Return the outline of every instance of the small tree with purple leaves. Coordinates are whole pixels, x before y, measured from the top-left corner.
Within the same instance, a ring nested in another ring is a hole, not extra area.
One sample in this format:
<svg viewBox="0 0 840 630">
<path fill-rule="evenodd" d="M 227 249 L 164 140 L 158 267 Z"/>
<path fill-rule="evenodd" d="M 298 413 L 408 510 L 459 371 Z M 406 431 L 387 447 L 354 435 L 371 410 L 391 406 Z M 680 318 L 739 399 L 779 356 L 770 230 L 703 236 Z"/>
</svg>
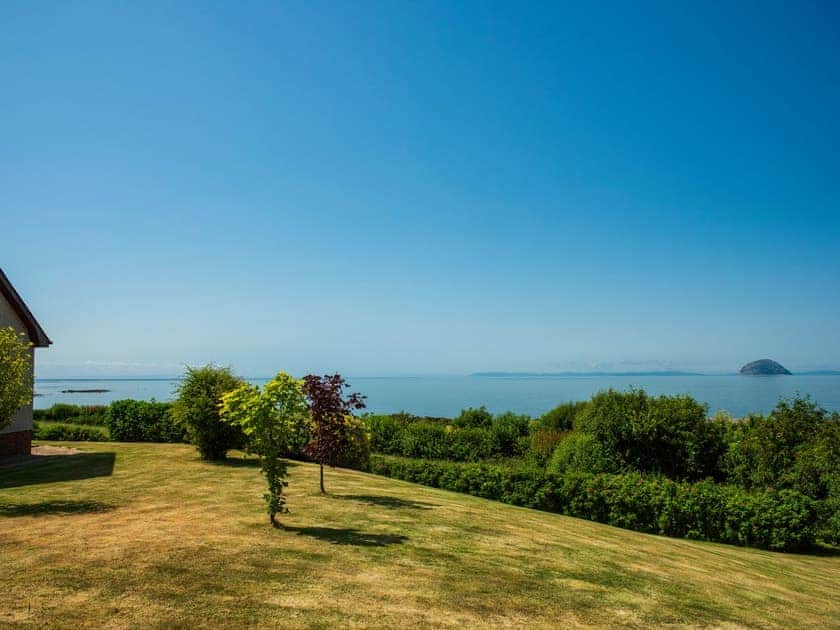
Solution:
<svg viewBox="0 0 840 630">
<path fill-rule="evenodd" d="M 324 479 L 324 464 L 334 468 L 353 445 L 351 418 L 354 411 L 365 408 L 364 397 L 358 393 L 344 394 L 344 389 L 348 386 L 345 380 L 338 374 L 321 376 L 309 375 L 303 378 L 303 390 L 310 407 L 312 419 L 312 439 L 305 449 L 307 455 L 320 464 L 320 491 L 325 494 Z"/>
</svg>

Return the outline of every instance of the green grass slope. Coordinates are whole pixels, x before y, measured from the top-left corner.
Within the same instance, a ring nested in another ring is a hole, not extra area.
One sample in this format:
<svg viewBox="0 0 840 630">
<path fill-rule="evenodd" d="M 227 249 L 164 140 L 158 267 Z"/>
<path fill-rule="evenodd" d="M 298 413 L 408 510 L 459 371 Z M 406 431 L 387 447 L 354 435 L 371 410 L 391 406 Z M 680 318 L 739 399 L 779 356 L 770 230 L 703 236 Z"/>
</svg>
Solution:
<svg viewBox="0 0 840 630">
<path fill-rule="evenodd" d="M 288 489 L 291 514 L 283 516 L 284 529 L 270 529 L 262 507 L 262 479 L 253 461 L 237 460 L 223 466 L 200 462 L 190 446 L 162 444 L 74 443 L 85 454 L 0 470 L 0 593 L 0 626 L 149 627 L 316 627 L 353 626 L 403 627 L 456 625 L 553 627 L 682 625 L 730 627 L 840 627 L 840 556 L 790 555 L 650 536 L 350 471 L 327 471 L 328 496 L 319 495 L 315 465 L 294 464 Z"/>
</svg>

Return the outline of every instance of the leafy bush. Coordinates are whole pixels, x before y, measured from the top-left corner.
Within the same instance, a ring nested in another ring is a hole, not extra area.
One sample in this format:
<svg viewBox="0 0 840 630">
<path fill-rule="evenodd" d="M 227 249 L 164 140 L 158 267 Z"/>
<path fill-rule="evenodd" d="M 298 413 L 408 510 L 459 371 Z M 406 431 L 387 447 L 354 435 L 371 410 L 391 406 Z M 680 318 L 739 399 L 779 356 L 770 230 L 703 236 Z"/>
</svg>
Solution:
<svg viewBox="0 0 840 630">
<path fill-rule="evenodd" d="M 537 465 L 545 466 L 552 455 L 556 447 L 567 433 L 551 428 L 543 428 L 538 426 L 533 428 L 530 434 L 529 447 L 529 452 L 536 461 Z"/>
<path fill-rule="evenodd" d="M 495 450 L 494 436 L 492 432 L 483 428 L 475 427 L 468 427 L 446 432 L 445 436 L 447 444 L 446 453 L 443 459 L 448 459 L 456 461 L 477 461 L 491 457 Z"/>
<path fill-rule="evenodd" d="M 781 400 L 768 416 L 753 415 L 736 425 L 732 432 L 730 448 L 726 458 L 726 465 L 730 480 L 746 487 L 791 487 L 808 481 L 799 477 L 811 475 L 805 470 L 817 462 L 799 461 L 803 459 L 812 459 L 816 452 L 808 446 L 816 441 L 827 423 L 836 422 L 810 399 L 797 397 L 791 400 Z M 826 460 L 821 466 L 831 468 L 832 464 Z M 827 444 L 821 448 L 826 451 Z"/>
<path fill-rule="evenodd" d="M 833 545 L 840 546 L 840 486 L 838 486 L 832 495 L 827 499 L 818 503 L 818 511 L 819 515 L 817 536 L 821 540 L 826 543 Z"/>
<path fill-rule="evenodd" d="M 558 432 L 565 432 L 573 429 L 575 425 L 575 420 L 582 412 L 586 408 L 587 402 L 585 401 L 563 403 L 543 414 L 537 421 L 540 427 L 546 429 L 551 429 Z"/>
<path fill-rule="evenodd" d="M 490 428 L 493 421 L 493 415 L 483 406 L 476 408 L 469 408 L 463 409 L 457 417 L 453 419 L 453 423 L 456 427 L 463 428 Z"/>
<path fill-rule="evenodd" d="M 402 432 L 400 453 L 408 457 L 416 457 L 430 459 L 446 459 L 449 454 L 448 436 L 446 427 L 440 424 L 426 421 L 409 423 Z"/>
<path fill-rule="evenodd" d="M 495 419 L 490 415 L 490 425 L 486 423 L 486 409 L 464 410 L 461 415 L 460 426 L 447 424 L 445 419 L 410 416 L 404 413 L 388 415 L 366 415 L 364 419 L 370 431 L 371 448 L 374 452 L 415 457 L 461 461 L 476 461 L 496 456 L 510 457 L 523 454 L 528 450 L 530 420 L 527 416 L 519 415 L 510 412 L 498 415 Z"/>
<path fill-rule="evenodd" d="M 337 461 L 337 466 L 342 467 L 366 471 L 369 469 L 371 453 L 370 434 L 363 419 L 353 416 L 346 416 L 345 420 L 348 425 L 348 433 L 349 443 L 346 450 L 340 455 Z"/>
<path fill-rule="evenodd" d="M 226 422 L 221 418 L 220 409 L 222 396 L 243 384 L 242 380 L 234 375 L 229 368 L 209 365 L 197 368 L 187 367 L 185 375 L 178 388 L 178 397 L 172 406 L 172 416 L 188 437 L 189 441 L 196 446 L 202 458 L 208 460 L 220 460 L 225 458 L 228 450 L 236 448 L 242 448 L 245 444 L 245 438 L 241 426 Z"/>
<path fill-rule="evenodd" d="M 102 429 L 90 426 L 49 422 L 44 423 L 36 422 L 33 426 L 33 439 L 44 440 L 67 441 L 90 441 L 101 442 L 108 441 L 108 437 Z"/>
<path fill-rule="evenodd" d="M 675 479 L 700 479 L 710 476 L 721 478 L 721 461 L 726 450 L 723 425 L 708 421 L 706 407 L 687 395 L 651 397 L 641 390 L 622 392 L 608 390 L 595 395 L 576 419 L 576 429 L 594 436 L 622 468 L 662 474 Z"/>
<path fill-rule="evenodd" d="M 46 409 L 34 410 L 33 415 L 34 419 L 47 421 L 66 422 L 74 424 L 102 426 L 107 426 L 107 413 L 108 407 L 104 405 L 75 405 L 63 403 L 57 403 Z"/>
<path fill-rule="evenodd" d="M 566 435 L 566 431 L 559 431 L 555 429 L 546 429 L 538 425 L 531 428 L 531 432 L 528 447 L 528 451 L 532 458 L 541 466 L 545 466 L 557 446 Z"/>
<path fill-rule="evenodd" d="M 494 417 L 490 430 L 492 437 L 494 453 L 506 457 L 513 457 L 523 454 L 528 441 L 524 442 L 519 439 L 528 436 L 531 420 L 528 416 L 516 414 L 512 412 L 507 412 Z"/>
<path fill-rule="evenodd" d="M 814 502 L 800 493 L 793 491 L 749 492 L 741 488 L 704 481 L 697 483 L 678 482 L 660 477 L 648 477 L 635 473 L 622 475 L 573 473 L 564 475 L 543 474 L 540 470 L 507 468 L 485 464 L 469 464 L 411 459 L 374 455 L 371 462 L 371 470 L 377 474 L 523 506 L 561 513 L 639 531 L 671 536 L 692 538 L 785 551 L 804 549 L 813 544 L 817 517 Z"/>
<path fill-rule="evenodd" d="M 735 423 L 730 431 L 730 448 L 725 459 L 729 480 L 747 488 L 794 489 L 818 501 L 819 524 L 818 537 L 829 544 L 840 544 L 840 416 L 826 412 L 807 397 L 797 397 L 789 400 L 782 399 L 768 416 L 752 416 L 742 422 Z"/>
<path fill-rule="evenodd" d="M 618 471 L 619 467 L 609 452 L 593 435 L 579 432 L 572 432 L 567 434 L 557 446 L 553 453 L 547 467 L 547 471 L 554 474 L 562 474 L 570 472 L 602 473 Z"/>
<path fill-rule="evenodd" d="M 402 435 L 406 422 L 400 418 L 398 414 L 388 415 L 378 415 L 368 414 L 362 418 L 367 424 L 370 435 L 370 447 L 373 452 L 388 454 L 400 454 L 402 449 Z"/>
<path fill-rule="evenodd" d="M 108 426 L 112 440 L 116 441 L 137 442 L 182 442 L 184 438 L 184 430 L 172 420 L 170 403 L 126 399 L 112 402 L 108 409 Z"/>
<path fill-rule="evenodd" d="M 24 334 L 18 332 L 10 326 L 0 328 L 0 430 L 11 424 L 15 414 L 22 406 L 32 404 L 33 386 L 32 361 L 32 345 Z"/>
</svg>

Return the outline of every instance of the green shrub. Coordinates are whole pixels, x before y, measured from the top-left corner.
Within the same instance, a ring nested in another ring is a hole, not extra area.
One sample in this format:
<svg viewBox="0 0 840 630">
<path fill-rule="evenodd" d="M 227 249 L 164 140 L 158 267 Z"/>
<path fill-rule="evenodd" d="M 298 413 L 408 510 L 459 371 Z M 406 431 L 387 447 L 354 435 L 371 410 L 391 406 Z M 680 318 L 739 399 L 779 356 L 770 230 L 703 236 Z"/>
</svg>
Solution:
<svg viewBox="0 0 840 630">
<path fill-rule="evenodd" d="M 595 394 L 576 419 L 576 428 L 595 437 L 622 468 L 662 474 L 675 479 L 700 479 L 711 476 L 720 479 L 722 459 L 726 451 L 723 425 L 708 421 L 706 407 L 687 395 L 651 397 L 641 390 L 622 392 L 609 390 Z"/>
<path fill-rule="evenodd" d="M 363 418 L 367 424 L 370 435 L 370 447 L 373 452 L 388 454 L 402 454 L 402 434 L 407 421 L 397 414 L 389 415 L 379 415 L 367 414 Z"/>
<path fill-rule="evenodd" d="M 818 511 L 819 515 L 817 537 L 824 542 L 831 545 L 840 546 L 840 487 L 838 487 L 836 493 L 825 500 L 818 503 Z"/>
<path fill-rule="evenodd" d="M 491 457 L 495 451 L 494 433 L 486 429 L 477 427 L 467 427 L 453 430 L 445 434 L 448 447 L 444 458 L 456 461 L 477 461 Z"/>
<path fill-rule="evenodd" d="M 531 420 L 528 416 L 516 414 L 512 412 L 507 412 L 494 417 L 490 430 L 492 437 L 494 453 L 506 457 L 512 457 L 524 454 L 527 442 L 520 439 L 529 435 L 529 428 Z"/>
<path fill-rule="evenodd" d="M 130 442 L 182 442 L 184 438 L 183 429 L 174 422 L 171 413 L 171 403 L 127 399 L 112 402 L 108 410 L 108 426 L 112 440 Z"/>
<path fill-rule="evenodd" d="M 371 451 L 371 447 L 370 434 L 368 430 L 366 422 L 361 418 L 351 416 L 347 419 L 350 424 L 349 432 L 350 443 L 348 448 L 339 459 L 337 465 L 344 468 L 348 468 L 365 471 L 369 470 Z"/>
<path fill-rule="evenodd" d="M 580 415 L 587 405 L 585 401 L 563 403 L 543 414 L 537 421 L 540 427 L 546 429 L 551 429 L 558 432 L 565 432 L 573 429 L 575 425 L 575 419 Z"/>
<path fill-rule="evenodd" d="M 556 447 L 568 432 L 547 428 L 543 428 L 538 425 L 531 430 L 528 448 L 529 453 L 535 460 L 538 465 L 545 466 L 551 457 Z"/>
<path fill-rule="evenodd" d="M 770 549 L 789 551 L 807 548 L 814 543 L 817 514 L 814 502 L 800 493 L 793 491 L 750 492 L 740 488 L 705 481 L 697 483 L 678 482 L 662 477 L 647 477 L 637 473 L 623 475 L 574 473 L 563 475 L 543 474 L 540 470 L 507 468 L 485 464 L 469 464 L 411 459 L 374 455 L 371 461 L 371 472 L 399 479 L 523 506 L 561 513 L 638 531 L 670 536 L 692 538 Z"/>
<path fill-rule="evenodd" d="M 840 422 L 836 416 L 831 416 L 808 398 L 797 397 L 790 400 L 782 399 L 768 416 L 753 415 L 736 425 L 732 432 L 730 449 L 726 457 L 727 472 L 731 481 L 745 487 L 799 487 L 815 496 L 825 493 L 825 482 L 818 479 L 840 468 L 840 432 L 836 428 Z"/>
<path fill-rule="evenodd" d="M 76 405 L 61 403 L 57 403 L 46 409 L 33 411 L 33 416 L 35 420 L 65 421 L 70 418 L 80 415 L 80 408 Z"/>
<path fill-rule="evenodd" d="M 493 415 L 483 406 L 476 408 L 469 408 L 463 409 L 457 417 L 453 419 L 452 423 L 457 427 L 462 428 L 490 428 L 493 421 Z"/>
<path fill-rule="evenodd" d="M 400 453 L 408 457 L 416 457 L 430 459 L 446 459 L 449 455 L 449 443 L 446 427 L 440 424 L 426 421 L 409 423 L 402 432 Z"/>
<path fill-rule="evenodd" d="M 613 472 L 618 472 L 619 467 L 608 451 L 593 435 L 577 432 L 569 432 L 555 448 L 547 466 L 547 472 L 555 474 L 564 474 L 570 472 L 602 473 Z"/>
<path fill-rule="evenodd" d="M 33 415 L 35 420 L 62 422 L 86 425 L 103 426 L 107 426 L 107 413 L 108 407 L 104 405 L 75 405 L 63 403 L 57 403 L 47 409 L 34 410 Z"/>
<path fill-rule="evenodd" d="M 476 461 L 496 456 L 511 457 L 527 452 L 529 444 L 529 417 L 508 412 L 501 414 L 494 419 L 485 408 L 464 410 L 457 425 L 447 425 L 445 419 L 412 416 L 408 414 L 370 415 L 363 417 L 370 431 L 371 450 L 379 453 L 460 461 Z M 488 416 L 491 420 L 489 424 L 485 421 Z"/>
<path fill-rule="evenodd" d="M 103 430 L 95 427 L 79 425 L 49 422 L 35 422 L 33 426 L 33 439 L 44 440 L 67 441 L 90 441 L 101 442 L 108 441 L 108 437 Z"/>
<path fill-rule="evenodd" d="M 222 395 L 231 391 L 243 384 L 242 380 L 234 375 L 229 368 L 208 365 L 200 368 L 188 367 L 178 389 L 178 396 L 172 407 L 173 418 L 185 432 L 190 442 L 196 446 L 202 458 L 208 460 L 220 460 L 225 458 L 228 450 L 243 447 L 245 443 L 245 437 L 240 426 L 226 422 L 221 418 L 220 409 Z"/>
</svg>

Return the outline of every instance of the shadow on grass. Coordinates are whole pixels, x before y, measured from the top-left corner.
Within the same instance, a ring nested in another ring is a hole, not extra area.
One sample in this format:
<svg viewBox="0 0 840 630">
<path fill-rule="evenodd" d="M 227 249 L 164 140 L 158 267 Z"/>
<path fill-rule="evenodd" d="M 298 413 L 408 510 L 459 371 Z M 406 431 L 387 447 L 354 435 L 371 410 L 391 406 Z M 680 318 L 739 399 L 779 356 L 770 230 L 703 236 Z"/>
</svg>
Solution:
<svg viewBox="0 0 840 630">
<path fill-rule="evenodd" d="M 440 506 L 437 504 L 403 499 L 385 495 L 336 495 L 337 498 L 355 501 L 374 506 L 383 507 L 391 509 L 406 509 L 429 510 Z"/>
<path fill-rule="evenodd" d="M 97 501 L 62 501 L 45 501 L 40 503 L 24 504 L 10 504 L 0 503 L 0 517 L 40 516 L 48 514 L 63 515 L 103 512 L 113 510 L 115 506 Z"/>
<path fill-rule="evenodd" d="M 258 457 L 246 457 L 228 457 L 223 460 L 208 461 L 205 463 L 232 468 L 240 468 L 244 467 L 249 468 L 259 468 L 260 462 Z M 299 465 L 298 463 L 286 460 L 287 468 L 291 469 Z"/>
<path fill-rule="evenodd" d="M 5 468 L 0 471 L 0 489 L 39 484 L 81 480 L 91 478 L 110 476 L 113 472 L 116 455 L 113 451 L 56 456 L 45 456 L 42 461 L 32 461 L 22 465 Z"/>
<path fill-rule="evenodd" d="M 401 544 L 410 539 L 405 535 L 378 534 L 363 532 L 350 528 L 345 529 L 322 527 L 302 527 L 282 526 L 283 531 L 295 532 L 299 535 L 308 536 L 334 544 L 367 547 L 383 547 Z"/>
<path fill-rule="evenodd" d="M 801 552 L 801 555 L 809 555 L 829 557 L 833 557 L 840 556 L 840 546 L 834 546 L 823 543 L 816 543 L 815 545 Z"/>
</svg>

